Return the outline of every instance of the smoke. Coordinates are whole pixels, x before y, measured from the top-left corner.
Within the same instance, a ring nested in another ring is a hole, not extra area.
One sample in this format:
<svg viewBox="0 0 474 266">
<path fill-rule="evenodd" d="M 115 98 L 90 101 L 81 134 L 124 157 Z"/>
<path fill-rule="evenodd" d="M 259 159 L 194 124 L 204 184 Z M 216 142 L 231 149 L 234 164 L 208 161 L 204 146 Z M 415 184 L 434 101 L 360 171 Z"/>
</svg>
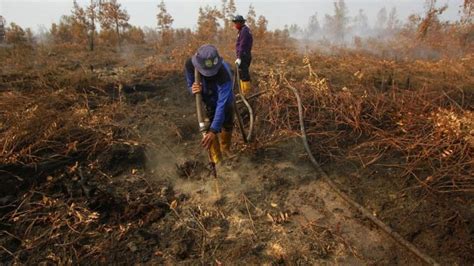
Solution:
<svg viewBox="0 0 474 266">
<path fill-rule="evenodd" d="M 343 1 L 335 2 L 335 7 L 334 14 L 325 14 L 322 19 L 317 12 L 309 18 L 306 27 L 302 28 L 296 25 L 292 25 L 288 28 L 290 36 L 299 40 L 310 41 L 322 41 L 325 43 L 329 42 L 336 45 L 349 46 L 353 45 L 359 39 L 375 38 L 383 40 L 386 40 L 392 37 L 401 30 L 401 23 L 397 16 L 397 12 L 396 8 L 392 8 L 388 13 L 385 7 L 379 11 L 374 25 L 370 25 L 368 17 L 363 9 L 359 10 L 356 15 L 352 17 L 348 15 L 348 10 Z"/>
<path fill-rule="evenodd" d="M 411 15 L 407 20 L 402 22 L 398 17 L 396 8 L 387 9 L 382 7 L 373 19 L 375 23 L 370 25 L 369 18 L 361 8 L 354 16 L 350 16 L 343 0 L 335 1 L 333 14 L 325 14 L 322 18 L 316 13 L 309 18 L 307 24 L 304 28 L 294 25 L 286 27 L 291 37 L 295 39 L 301 52 L 317 51 L 321 53 L 332 54 L 339 52 L 341 48 L 371 53 L 380 56 L 393 59 L 404 58 L 438 59 L 447 53 L 441 47 L 452 47 L 456 38 L 447 36 L 442 31 L 449 28 L 448 24 L 438 24 L 439 32 L 433 32 L 432 37 L 437 36 L 429 40 L 420 40 L 417 33 L 423 20 L 419 15 Z M 434 23 L 440 22 L 434 18 Z"/>
</svg>

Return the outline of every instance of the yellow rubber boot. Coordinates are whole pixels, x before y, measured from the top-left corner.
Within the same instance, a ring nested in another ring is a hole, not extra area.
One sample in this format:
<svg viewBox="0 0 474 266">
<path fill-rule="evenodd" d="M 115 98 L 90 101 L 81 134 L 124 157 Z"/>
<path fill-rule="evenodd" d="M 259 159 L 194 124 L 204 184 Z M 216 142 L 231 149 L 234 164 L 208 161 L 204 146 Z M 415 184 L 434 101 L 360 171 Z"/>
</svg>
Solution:
<svg viewBox="0 0 474 266">
<path fill-rule="evenodd" d="M 249 95 L 251 90 L 250 81 L 241 81 L 241 89 L 243 96 L 247 96 Z"/>
<path fill-rule="evenodd" d="M 220 142 L 218 138 L 216 138 L 211 144 L 209 151 L 210 158 L 213 163 L 217 164 L 222 161 L 223 157 L 222 156 L 222 152 L 220 146 Z"/>
<path fill-rule="evenodd" d="M 230 156 L 231 154 L 231 150 L 230 152 L 231 145 L 232 131 L 225 131 L 223 130 L 220 134 L 220 139 L 219 137 L 220 143 L 220 149 L 223 155 L 226 156 Z"/>
</svg>

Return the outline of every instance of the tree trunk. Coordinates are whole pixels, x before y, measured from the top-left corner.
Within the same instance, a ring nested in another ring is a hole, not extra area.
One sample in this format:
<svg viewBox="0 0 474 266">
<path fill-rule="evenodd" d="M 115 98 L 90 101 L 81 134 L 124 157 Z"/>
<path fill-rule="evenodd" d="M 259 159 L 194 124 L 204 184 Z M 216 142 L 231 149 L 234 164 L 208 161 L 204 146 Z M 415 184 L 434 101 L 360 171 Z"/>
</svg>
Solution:
<svg viewBox="0 0 474 266">
<path fill-rule="evenodd" d="M 121 42 L 119 30 L 119 23 L 117 19 L 116 18 L 115 22 L 117 38 L 118 43 L 119 47 L 120 49 L 121 47 Z"/>
<path fill-rule="evenodd" d="M 95 28 L 95 10 L 92 8 L 95 8 L 93 0 L 91 0 L 90 6 L 91 10 L 90 9 L 91 23 L 91 27 L 89 35 L 89 47 L 90 51 L 93 51 L 94 49 Z"/>
<path fill-rule="evenodd" d="M 4 41 L 5 37 L 5 23 L 2 16 L 0 16 L 0 43 L 2 43 Z"/>
<path fill-rule="evenodd" d="M 95 30 L 95 25 L 93 22 L 92 26 L 93 25 L 91 30 L 90 33 L 90 38 L 89 47 L 90 51 L 93 51 L 94 50 L 94 46 Z"/>
</svg>

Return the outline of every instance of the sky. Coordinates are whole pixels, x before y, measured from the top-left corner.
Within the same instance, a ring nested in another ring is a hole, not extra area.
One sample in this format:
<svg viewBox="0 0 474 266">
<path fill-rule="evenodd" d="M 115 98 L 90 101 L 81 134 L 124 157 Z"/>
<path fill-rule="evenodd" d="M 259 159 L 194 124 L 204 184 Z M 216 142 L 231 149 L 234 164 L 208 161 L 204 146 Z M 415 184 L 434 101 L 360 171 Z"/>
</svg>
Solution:
<svg viewBox="0 0 474 266">
<path fill-rule="evenodd" d="M 331 15 L 333 11 L 333 0 L 241 0 L 235 0 L 238 14 L 246 15 L 250 4 L 254 5 L 257 15 L 264 15 L 269 21 L 268 27 L 271 29 L 282 28 L 286 25 L 296 24 L 302 27 L 306 26 L 310 16 L 317 12 L 320 22 L 326 13 Z M 71 0 L 0 0 L 0 14 L 6 19 L 7 23 L 14 22 L 23 27 L 29 27 L 36 32 L 41 26 L 48 28 L 54 22 L 58 22 L 61 15 L 70 14 L 73 5 Z M 425 0 L 345 0 L 352 16 L 360 9 L 364 9 L 373 25 L 377 12 L 385 6 L 389 11 L 393 6 L 397 8 L 399 19 L 404 20 L 411 14 L 415 13 L 422 14 Z M 173 27 L 178 28 L 184 27 L 194 29 L 196 25 L 199 7 L 208 5 L 221 7 L 221 0 L 165 0 L 168 11 L 174 19 Z M 130 15 L 130 24 L 138 26 L 156 27 L 156 20 L 157 6 L 161 0 L 118 0 Z M 447 3 L 449 7 L 442 18 L 448 20 L 457 20 L 459 16 L 458 10 L 463 0 L 438 0 L 439 4 Z M 80 4 L 85 5 L 88 0 L 77 0 Z"/>
</svg>

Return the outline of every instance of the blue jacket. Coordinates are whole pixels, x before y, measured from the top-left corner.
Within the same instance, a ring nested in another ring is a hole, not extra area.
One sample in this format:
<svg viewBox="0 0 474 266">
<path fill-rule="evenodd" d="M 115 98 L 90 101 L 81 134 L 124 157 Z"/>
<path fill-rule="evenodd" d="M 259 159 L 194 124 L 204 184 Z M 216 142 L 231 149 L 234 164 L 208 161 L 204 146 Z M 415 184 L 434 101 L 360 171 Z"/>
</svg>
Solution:
<svg viewBox="0 0 474 266">
<path fill-rule="evenodd" d="M 245 25 L 239 30 L 236 45 L 236 54 L 237 58 L 241 58 L 242 55 L 246 55 L 250 56 L 253 42 L 253 38 L 250 29 L 247 25 Z"/>
<path fill-rule="evenodd" d="M 232 72 L 229 64 L 224 61 L 216 76 L 208 77 L 202 76 L 201 80 L 202 84 L 202 97 L 207 109 L 210 110 L 215 110 L 215 114 L 210 126 L 210 131 L 217 133 L 220 132 L 225 118 L 225 109 L 229 107 L 233 104 L 234 98 L 232 87 Z M 187 59 L 185 66 L 185 75 L 189 92 L 192 93 L 192 85 L 195 79 L 194 74 L 194 67 L 190 59 Z"/>
</svg>

